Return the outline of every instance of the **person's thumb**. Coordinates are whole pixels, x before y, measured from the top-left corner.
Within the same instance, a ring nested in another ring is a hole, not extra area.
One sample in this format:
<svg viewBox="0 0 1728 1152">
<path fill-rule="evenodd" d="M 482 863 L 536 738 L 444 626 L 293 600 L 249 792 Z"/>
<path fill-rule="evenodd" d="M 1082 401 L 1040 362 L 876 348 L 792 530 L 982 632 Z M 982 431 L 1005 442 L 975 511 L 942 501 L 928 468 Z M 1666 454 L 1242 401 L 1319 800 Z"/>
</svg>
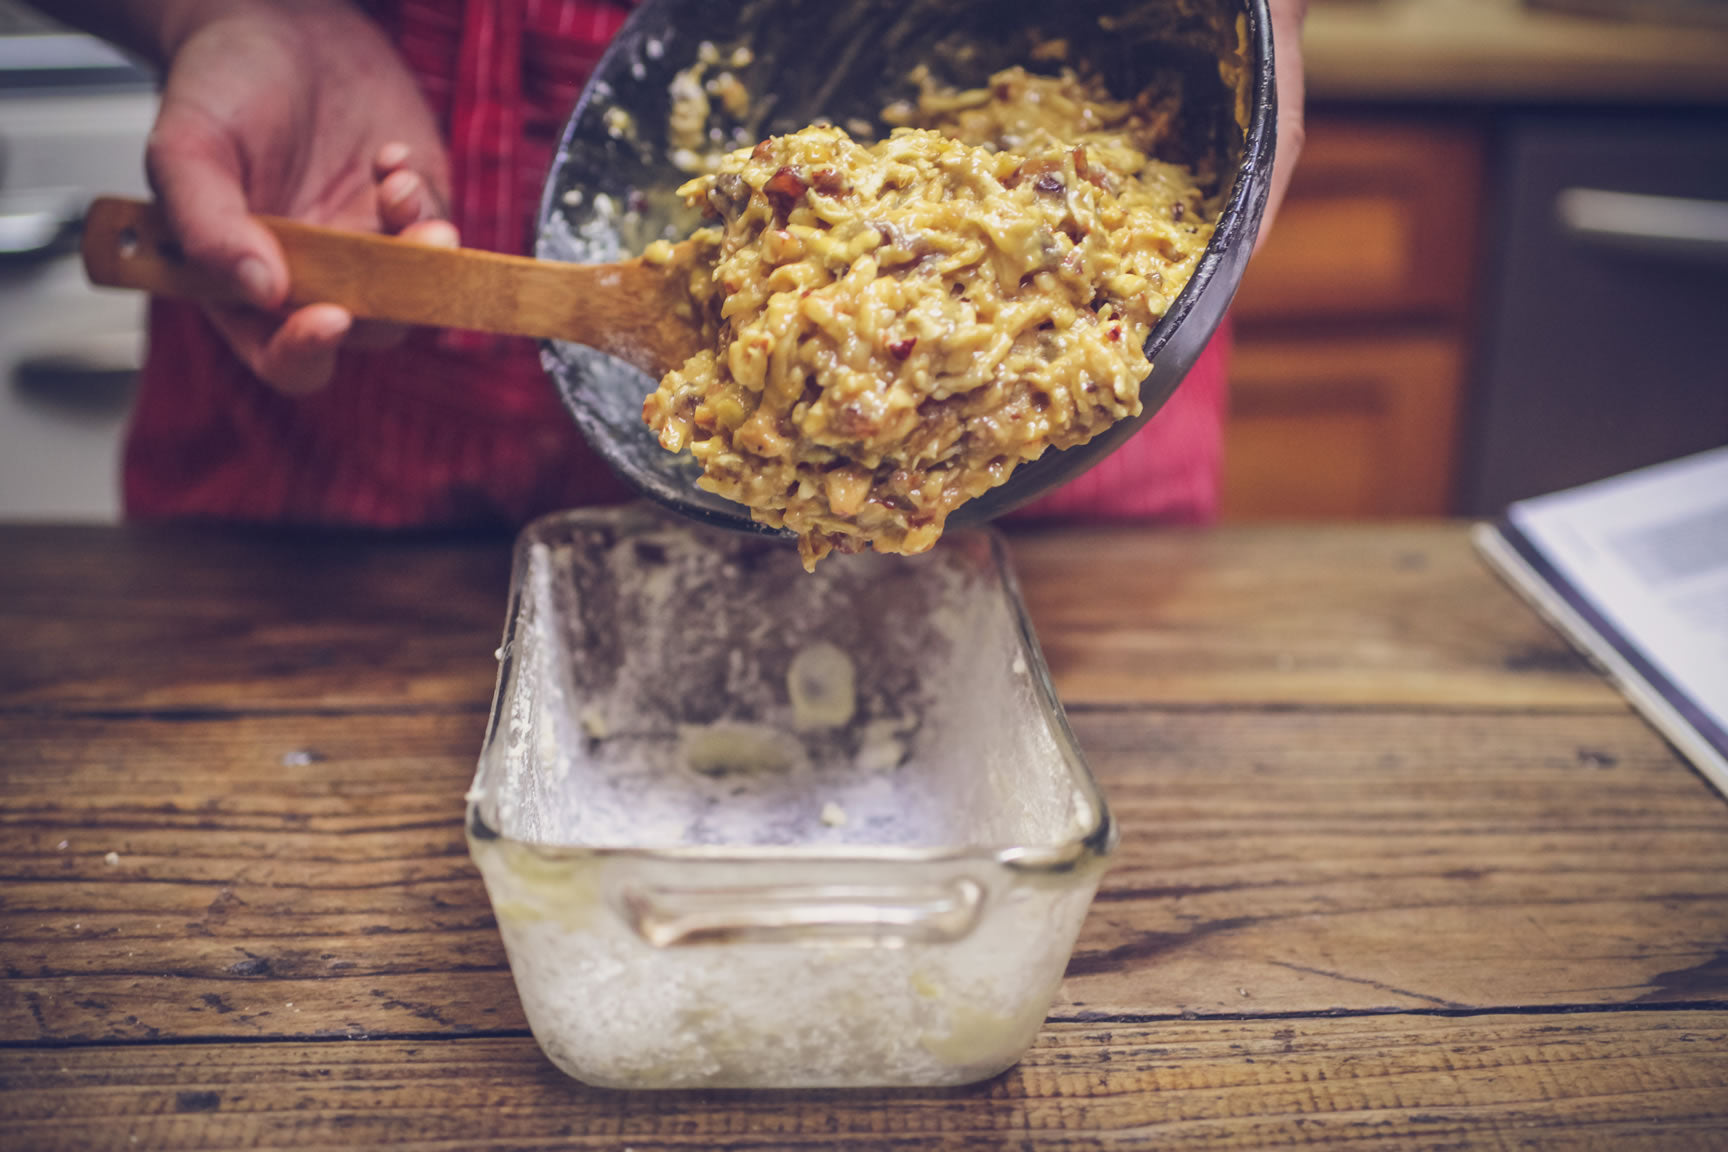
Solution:
<svg viewBox="0 0 1728 1152">
<path fill-rule="evenodd" d="M 200 113 L 179 111 L 171 101 L 164 105 L 148 140 L 146 162 L 149 179 L 188 260 L 225 280 L 243 300 L 262 309 L 280 308 L 289 292 L 286 260 L 275 237 L 252 217 L 242 183 L 241 162 L 233 140 Z"/>
</svg>

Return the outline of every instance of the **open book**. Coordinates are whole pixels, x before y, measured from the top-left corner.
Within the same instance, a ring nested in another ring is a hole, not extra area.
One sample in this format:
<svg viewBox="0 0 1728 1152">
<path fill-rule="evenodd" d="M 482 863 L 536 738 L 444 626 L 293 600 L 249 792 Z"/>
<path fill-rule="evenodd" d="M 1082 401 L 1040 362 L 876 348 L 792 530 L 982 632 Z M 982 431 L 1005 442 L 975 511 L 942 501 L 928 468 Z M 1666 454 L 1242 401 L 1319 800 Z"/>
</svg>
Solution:
<svg viewBox="0 0 1728 1152">
<path fill-rule="evenodd" d="M 1514 503 L 1500 522 L 1478 525 L 1473 539 L 1485 559 L 1618 685 L 1635 707 L 1726 796 L 1728 792 L 1728 447 L 1568 490 Z"/>
</svg>

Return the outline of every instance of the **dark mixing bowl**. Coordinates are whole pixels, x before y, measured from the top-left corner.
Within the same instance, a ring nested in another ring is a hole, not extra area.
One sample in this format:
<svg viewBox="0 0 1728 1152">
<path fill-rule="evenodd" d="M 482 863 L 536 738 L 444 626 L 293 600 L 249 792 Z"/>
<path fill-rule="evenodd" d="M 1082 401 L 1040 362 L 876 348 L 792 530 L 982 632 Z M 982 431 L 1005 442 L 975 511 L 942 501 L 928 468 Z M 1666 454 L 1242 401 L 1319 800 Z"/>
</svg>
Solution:
<svg viewBox="0 0 1728 1152">
<path fill-rule="evenodd" d="M 956 510 L 949 522 L 955 525 L 992 518 L 1079 474 L 1130 437 L 1169 397 L 1220 324 L 1253 247 L 1271 183 L 1276 117 L 1270 20 L 1264 0 L 1025 3 L 1014 0 L 830 0 L 745 0 L 645 0 L 618 33 L 576 105 L 543 193 L 537 254 L 542 259 L 598 261 L 634 254 L 656 237 L 679 238 L 696 224 L 673 193 L 690 175 L 674 165 L 667 140 L 673 77 L 696 62 L 703 45 L 748 48 L 753 60 L 735 73 L 752 97 L 742 134 L 752 141 L 825 119 L 842 124 L 861 118 L 882 130 L 879 112 L 891 102 L 915 93 L 907 74 L 924 62 L 945 82 L 977 87 L 999 68 L 1028 63 L 1032 43 L 1058 38 L 1068 41 L 1071 57 L 1099 68 L 1116 97 L 1132 96 L 1158 77 L 1179 74 L 1185 98 L 1175 158 L 1215 175 L 1222 206 L 1214 236 L 1184 290 L 1149 335 L 1146 351 L 1155 367 L 1141 389 L 1143 416 L 1121 422 L 1086 444 L 1021 465 L 1007 483 Z M 699 490 L 692 457 L 663 450 L 641 418 L 642 401 L 656 383 L 640 371 L 584 346 L 548 342 L 542 360 L 587 440 L 617 472 L 650 499 L 707 522 L 759 531 L 742 506 Z"/>
</svg>

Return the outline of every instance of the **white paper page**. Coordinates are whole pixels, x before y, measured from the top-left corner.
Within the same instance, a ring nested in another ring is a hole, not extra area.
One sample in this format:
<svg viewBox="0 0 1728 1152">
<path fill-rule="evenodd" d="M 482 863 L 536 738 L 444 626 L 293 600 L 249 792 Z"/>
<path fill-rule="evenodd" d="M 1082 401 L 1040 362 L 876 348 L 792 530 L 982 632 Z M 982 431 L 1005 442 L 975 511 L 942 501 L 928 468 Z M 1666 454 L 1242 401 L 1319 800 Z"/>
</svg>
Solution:
<svg viewBox="0 0 1728 1152">
<path fill-rule="evenodd" d="M 1648 661 L 1720 727 L 1728 730 L 1728 447 L 1571 490 L 1518 502 L 1509 509 L 1508 518 L 1620 633 L 1640 649 Z"/>
</svg>

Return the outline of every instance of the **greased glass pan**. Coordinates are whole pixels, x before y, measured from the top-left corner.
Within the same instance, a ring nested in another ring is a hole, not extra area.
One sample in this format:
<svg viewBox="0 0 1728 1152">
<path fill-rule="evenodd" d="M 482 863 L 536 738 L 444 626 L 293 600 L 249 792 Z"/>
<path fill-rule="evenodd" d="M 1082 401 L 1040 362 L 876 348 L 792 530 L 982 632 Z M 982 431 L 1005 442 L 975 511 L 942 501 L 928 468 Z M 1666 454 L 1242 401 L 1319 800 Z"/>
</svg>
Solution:
<svg viewBox="0 0 1728 1152">
<path fill-rule="evenodd" d="M 706 528 L 640 507 L 560 513 L 531 524 L 519 537 L 495 703 L 468 805 L 468 842 L 486 883 L 529 1025 L 549 1058 L 578 1080 L 609 1087 L 789 1087 L 959 1084 L 988 1077 L 1012 1065 L 1032 1041 L 1054 996 L 1116 835 L 1110 814 L 1060 710 L 998 537 L 986 529 L 952 532 L 926 556 L 835 556 L 810 575 L 783 543 Z"/>
</svg>

